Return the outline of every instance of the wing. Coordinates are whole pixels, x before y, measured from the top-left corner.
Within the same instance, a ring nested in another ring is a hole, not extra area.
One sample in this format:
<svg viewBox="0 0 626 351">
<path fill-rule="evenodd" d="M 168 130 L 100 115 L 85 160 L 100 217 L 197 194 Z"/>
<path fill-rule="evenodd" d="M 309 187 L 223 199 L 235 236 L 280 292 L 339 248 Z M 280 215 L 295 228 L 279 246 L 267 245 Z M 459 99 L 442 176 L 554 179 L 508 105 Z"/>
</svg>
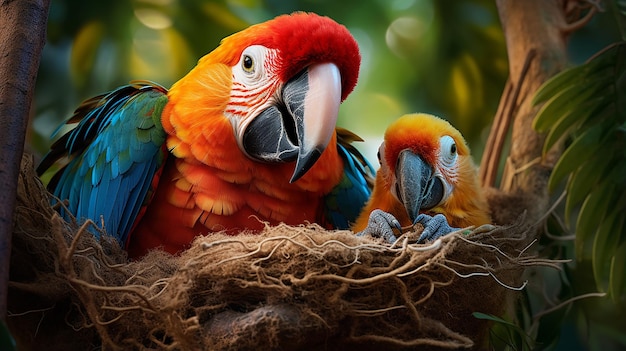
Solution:
<svg viewBox="0 0 626 351">
<path fill-rule="evenodd" d="M 350 229 L 351 224 L 356 220 L 365 204 L 369 198 L 372 190 L 375 173 L 374 169 L 364 156 L 351 144 L 355 141 L 362 141 L 362 139 L 355 134 L 345 129 L 336 127 L 337 137 L 337 145 L 339 153 L 344 162 L 344 173 L 341 180 L 324 199 L 324 214 L 328 223 L 335 229 Z"/>
<path fill-rule="evenodd" d="M 167 90 L 153 83 L 145 82 L 134 82 L 109 93 L 98 96 L 84 102 L 66 123 L 78 123 L 76 127 L 65 134 L 53 144 L 50 151 L 43 159 L 37 170 L 40 175 L 54 164 L 65 160 L 67 164 L 55 173 L 47 187 L 58 198 L 69 202 L 67 209 L 78 219 L 90 219 L 99 224 L 102 216 L 107 232 L 116 237 L 122 246 L 126 243 L 129 232 L 147 204 L 156 185 L 167 154 L 165 143 L 166 134 L 161 127 L 161 111 L 167 102 Z"/>
</svg>

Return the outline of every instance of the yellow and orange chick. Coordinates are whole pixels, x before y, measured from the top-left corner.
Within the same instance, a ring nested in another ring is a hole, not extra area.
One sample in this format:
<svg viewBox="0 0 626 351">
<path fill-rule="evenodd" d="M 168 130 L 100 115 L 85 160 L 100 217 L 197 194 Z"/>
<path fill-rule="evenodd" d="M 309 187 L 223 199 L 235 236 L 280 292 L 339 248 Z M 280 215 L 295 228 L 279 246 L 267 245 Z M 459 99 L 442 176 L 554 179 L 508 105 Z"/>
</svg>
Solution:
<svg viewBox="0 0 626 351">
<path fill-rule="evenodd" d="M 395 241 L 394 230 L 420 222 L 425 228 L 417 242 L 432 240 L 460 228 L 490 223 L 489 209 L 477 177 L 477 169 L 471 157 L 469 149 L 461 133 L 446 121 L 433 115 L 420 113 L 403 115 L 388 127 L 378 153 L 380 168 L 377 173 L 372 195 L 352 228 L 361 235 L 366 234 L 383 237 L 391 242 Z"/>
</svg>

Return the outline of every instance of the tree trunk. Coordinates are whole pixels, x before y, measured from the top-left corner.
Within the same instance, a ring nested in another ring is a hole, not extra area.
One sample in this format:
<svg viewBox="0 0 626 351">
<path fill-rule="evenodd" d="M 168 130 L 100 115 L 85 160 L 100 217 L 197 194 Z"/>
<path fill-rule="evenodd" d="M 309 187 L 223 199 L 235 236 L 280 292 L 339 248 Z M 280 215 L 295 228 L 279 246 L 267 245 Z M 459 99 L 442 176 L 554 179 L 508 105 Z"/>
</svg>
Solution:
<svg viewBox="0 0 626 351">
<path fill-rule="evenodd" d="M 499 188 L 502 202 L 508 202 L 507 214 L 502 216 L 501 222 L 509 221 L 527 211 L 526 223 L 537 224 L 547 211 L 549 200 L 547 185 L 551 171 L 561 154 L 560 146 L 541 156 L 545 137 L 532 130 L 532 123 L 539 108 L 532 105 L 532 100 L 538 88 L 551 77 L 567 66 L 566 37 L 571 28 L 566 19 L 569 6 L 574 6 L 567 0 L 496 0 L 499 14 L 506 40 L 509 64 L 510 77 L 500 102 L 498 112 L 494 121 L 481 166 L 481 177 L 484 186 L 494 186 L 500 160 L 500 153 L 510 125 L 512 125 L 510 154 L 507 159 Z"/>
<path fill-rule="evenodd" d="M 18 174 L 24 146 L 24 141 L 40 58 L 46 35 L 47 16 L 50 0 L 0 0 L 0 166 L 0 319 L 6 320 L 7 306 L 7 284 L 8 280 L 14 207 L 16 196 Z"/>
</svg>

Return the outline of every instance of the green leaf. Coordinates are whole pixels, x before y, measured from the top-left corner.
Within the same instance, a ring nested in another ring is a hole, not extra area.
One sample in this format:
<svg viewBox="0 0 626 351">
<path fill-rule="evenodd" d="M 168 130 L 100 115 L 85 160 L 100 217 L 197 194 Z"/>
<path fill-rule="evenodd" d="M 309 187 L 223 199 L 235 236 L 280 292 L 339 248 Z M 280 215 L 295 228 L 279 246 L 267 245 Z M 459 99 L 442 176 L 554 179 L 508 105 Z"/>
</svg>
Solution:
<svg viewBox="0 0 626 351">
<path fill-rule="evenodd" d="M 614 302 L 619 302 L 626 290 L 626 241 L 623 241 L 616 251 L 614 256 L 611 259 L 609 285 L 609 293 Z M 623 226 L 616 229 L 618 233 L 623 233 Z"/>
<path fill-rule="evenodd" d="M 543 151 L 544 155 L 548 150 L 570 130 L 575 129 L 580 125 L 592 117 L 595 119 L 598 114 L 613 100 L 604 95 L 580 103 L 575 109 L 572 109 L 562 114 L 560 118 L 550 127 L 544 143 Z"/>
<path fill-rule="evenodd" d="M 559 121 L 567 125 L 579 120 L 575 119 L 578 114 L 575 112 L 582 111 L 580 104 L 593 96 L 599 96 L 610 87 L 611 81 L 606 79 L 596 79 L 590 82 L 578 82 L 579 84 L 565 86 L 561 86 L 561 90 L 557 93 L 540 108 L 533 122 L 533 128 L 540 132 L 544 132 L 555 125 Z M 563 120 L 563 116 L 568 117 Z"/>
<path fill-rule="evenodd" d="M 615 161 L 615 159 L 611 157 L 592 157 L 588 162 L 580 166 L 572 175 L 568 183 L 567 190 L 568 191 L 565 207 L 565 220 L 567 224 L 569 221 L 569 214 L 573 211 L 575 206 L 579 204 L 598 184 L 602 179 L 602 177 L 608 169 Z"/>
<path fill-rule="evenodd" d="M 608 99 L 609 99 L 608 103 L 604 106 L 597 106 L 598 110 L 594 110 L 592 115 L 581 123 L 578 128 L 577 133 L 571 133 L 575 136 L 588 129 L 600 123 L 604 123 L 607 127 L 607 134 L 610 129 L 612 133 L 616 128 L 618 117 L 616 111 L 615 96 L 609 96 Z"/>
<path fill-rule="evenodd" d="M 620 221 L 623 223 L 624 214 L 614 211 L 606 216 L 600 223 L 594 239 L 592 258 L 592 265 L 595 279 L 598 290 L 604 292 L 608 290 L 608 283 L 610 265 L 610 261 L 614 255 L 620 236 L 614 231 L 616 227 L 621 227 Z"/>
<path fill-rule="evenodd" d="M 591 97 L 599 97 L 605 89 L 612 88 L 624 71 L 621 66 L 615 67 L 620 64 L 620 59 L 626 49 L 626 42 L 618 45 L 611 45 L 605 48 L 583 65 L 565 70 L 551 78 L 539 88 L 534 97 L 533 104 L 545 103 L 538 112 L 533 123 L 533 128 L 538 131 L 543 132 L 552 128 L 560 120 L 571 111 L 576 111 L 578 107 Z M 568 124 L 562 126 L 562 130 L 566 130 L 568 125 L 573 121 L 568 118 Z M 615 89 L 607 91 L 607 95 L 614 95 Z"/>
<path fill-rule="evenodd" d="M 591 157 L 602 149 L 602 142 L 606 134 L 607 127 L 606 124 L 598 124 L 587 130 L 577 137 L 571 145 L 566 149 L 557 162 L 550 177 L 548 187 L 552 192 L 562 179 L 577 168 Z"/>
<path fill-rule="evenodd" d="M 597 230 L 597 226 L 604 218 L 609 205 L 608 199 L 616 188 L 613 186 L 607 186 L 590 193 L 586 198 L 581 207 L 576 224 L 576 233 L 575 244 L 576 258 L 580 261 L 591 257 L 593 251 L 585 249 L 590 249 L 588 244 L 593 242 L 594 236 Z"/>
<path fill-rule="evenodd" d="M 535 105 L 548 100 L 561 93 L 564 87 L 579 85 L 582 79 L 584 79 L 589 75 L 602 70 L 607 66 L 608 57 L 602 57 L 602 59 L 594 62 L 588 62 L 582 65 L 564 70 L 555 75 L 543 84 L 537 91 L 531 103 Z"/>
<path fill-rule="evenodd" d="M 620 45 L 609 45 L 595 55 L 586 63 L 582 65 L 564 70 L 552 77 L 541 86 L 535 94 L 532 103 L 535 105 L 546 101 L 560 92 L 564 87 L 576 85 L 585 85 L 589 83 L 584 80 L 589 76 L 593 76 L 607 68 L 611 68 L 615 63 L 618 50 L 614 49 Z"/>
<path fill-rule="evenodd" d="M 572 84 L 576 82 L 580 77 L 580 75 L 584 70 L 583 66 L 579 66 L 561 71 L 546 82 L 538 89 L 532 101 L 532 105 L 536 105 L 549 99 L 556 94 L 560 92 L 563 86 L 567 86 Z"/>
</svg>

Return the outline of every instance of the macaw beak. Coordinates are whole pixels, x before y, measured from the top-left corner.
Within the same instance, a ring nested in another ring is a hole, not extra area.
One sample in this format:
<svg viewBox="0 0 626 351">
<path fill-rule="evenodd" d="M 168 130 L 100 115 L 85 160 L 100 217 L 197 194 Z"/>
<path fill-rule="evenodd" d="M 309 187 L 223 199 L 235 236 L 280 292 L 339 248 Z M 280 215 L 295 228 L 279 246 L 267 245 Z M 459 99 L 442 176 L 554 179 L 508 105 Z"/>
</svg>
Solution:
<svg viewBox="0 0 626 351">
<path fill-rule="evenodd" d="M 396 183 L 395 194 L 399 201 L 404 205 L 411 222 L 414 222 L 421 210 L 428 210 L 438 205 L 443 198 L 444 192 L 443 184 L 440 178 L 434 176 L 433 167 L 428 164 L 420 155 L 416 154 L 409 150 L 402 150 L 399 155 L 396 166 Z"/>
<path fill-rule="evenodd" d="M 288 162 L 297 161 L 290 182 L 293 183 L 301 177 L 313 166 L 327 146 L 334 132 L 341 100 L 341 78 L 338 67 L 331 63 L 324 63 L 311 65 L 287 82 L 282 89 L 276 103 L 265 109 L 249 123 L 244 132 L 242 144 L 245 151 L 250 157 L 267 162 Z"/>
</svg>

